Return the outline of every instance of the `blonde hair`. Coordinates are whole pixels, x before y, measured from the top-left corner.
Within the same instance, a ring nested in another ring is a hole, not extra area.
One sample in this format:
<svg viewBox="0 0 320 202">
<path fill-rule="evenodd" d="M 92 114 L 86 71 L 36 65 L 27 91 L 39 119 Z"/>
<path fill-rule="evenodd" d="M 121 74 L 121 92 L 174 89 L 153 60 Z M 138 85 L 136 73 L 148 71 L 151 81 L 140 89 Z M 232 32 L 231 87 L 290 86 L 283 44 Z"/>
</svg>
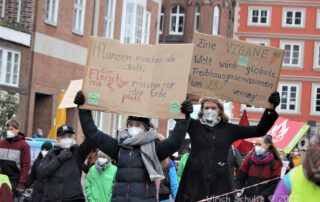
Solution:
<svg viewBox="0 0 320 202">
<path fill-rule="evenodd" d="M 201 118 L 203 115 L 203 110 L 205 101 L 206 102 L 212 102 L 216 104 L 217 104 L 219 111 L 218 115 L 222 118 L 221 119 L 224 123 L 228 123 L 229 120 L 228 116 L 224 113 L 224 108 L 223 103 L 221 103 L 218 99 L 214 98 L 203 97 L 199 100 L 200 106 L 201 104 L 201 109 L 198 115 L 198 118 Z"/>
</svg>

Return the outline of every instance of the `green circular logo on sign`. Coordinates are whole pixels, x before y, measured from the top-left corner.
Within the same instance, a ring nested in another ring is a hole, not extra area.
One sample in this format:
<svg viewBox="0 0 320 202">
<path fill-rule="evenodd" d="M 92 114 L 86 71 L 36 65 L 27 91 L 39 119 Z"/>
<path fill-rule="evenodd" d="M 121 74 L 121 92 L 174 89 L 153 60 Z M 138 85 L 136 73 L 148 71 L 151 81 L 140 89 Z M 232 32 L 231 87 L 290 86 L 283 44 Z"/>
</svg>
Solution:
<svg viewBox="0 0 320 202">
<path fill-rule="evenodd" d="M 179 102 L 172 102 L 170 105 L 170 112 L 173 113 L 179 113 L 180 111 L 180 106 Z"/>
</svg>

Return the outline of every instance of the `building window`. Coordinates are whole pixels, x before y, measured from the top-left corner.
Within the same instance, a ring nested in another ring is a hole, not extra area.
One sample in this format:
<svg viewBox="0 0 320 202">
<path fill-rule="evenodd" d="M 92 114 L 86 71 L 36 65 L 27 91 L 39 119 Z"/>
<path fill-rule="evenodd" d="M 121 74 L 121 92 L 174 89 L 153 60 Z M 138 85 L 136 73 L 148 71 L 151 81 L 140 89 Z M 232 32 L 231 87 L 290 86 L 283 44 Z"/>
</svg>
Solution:
<svg viewBox="0 0 320 202">
<path fill-rule="evenodd" d="M 149 44 L 150 27 L 151 21 L 151 13 L 147 11 L 146 14 L 145 24 L 143 38 L 142 43 L 145 44 Z"/>
<path fill-rule="evenodd" d="M 319 30 L 320 26 L 320 9 L 317 9 L 317 16 L 316 21 L 317 25 L 316 23 L 316 28 L 318 28 Z"/>
<path fill-rule="evenodd" d="M 248 24 L 248 25 L 263 26 L 270 26 L 270 24 L 271 8 L 257 7 L 249 7 Z"/>
<path fill-rule="evenodd" d="M 194 27 L 194 31 L 199 32 L 200 28 L 200 5 L 198 4 L 196 4 L 195 9 L 195 18 Z"/>
<path fill-rule="evenodd" d="M 73 32 L 77 33 L 82 35 L 83 33 L 84 24 L 85 8 L 86 0 L 74 0 L 74 8 L 73 25 Z"/>
<path fill-rule="evenodd" d="M 315 42 L 314 51 L 314 69 L 320 69 L 320 42 Z"/>
<path fill-rule="evenodd" d="M 300 96 L 300 85 L 298 84 L 279 84 L 279 91 L 281 100 L 280 105 L 280 111 L 285 112 L 293 113 L 297 113 L 298 111 L 298 99 Z"/>
<path fill-rule="evenodd" d="M 94 115 L 94 120 L 96 125 L 98 129 L 102 131 L 103 121 L 103 112 L 100 112 L 96 111 Z"/>
<path fill-rule="evenodd" d="M 303 53 L 303 46 L 304 48 L 303 42 L 284 41 L 281 41 L 280 44 L 281 48 L 285 50 L 284 58 L 283 61 L 283 65 L 293 67 L 302 67 Z"/>
<path fill-rule="evenodd" d="M 164 19 L 164 7 L 161 7 L 160 19 L 159 30 L 159 34 L 163 34 Z"/>
<path fill-rule="evenodd" d="M 267 46 L 269 46 L 270 42 L 270 40 L 266 39 L 252 38 L 246 38 L 246 41 L 251 43 Z"/>
<path fill-rule="evenodd" d="M 0 13 L 1 18 L 4 18 L 5 14 L 6 0 L 2 0 L 4 1 L 0 1 L 0 9 L 1 15 Z"/>
<path fill-rule="evenodd" d="M 46 5 L 45 18 L 45 22 L 52 25 L 57 25 L 58 9 L 59 0 L 47 0 L 46 3 L 47 3 Z"/>
<path fill-rule="evenodd" d="M 177 6 L 172 7 L 170 17 L 170 34 L 175 35 L 183 35 L 184 29 L 184 24 L 185 12 L 183 8 L 179 5 L 175 5 Z"/>
<path fill-rule="evenodd" d="M 219 33 L 219 29 L 220 13 L 220 8 L 217 4 L 214 8 L 213 21 L 213 25 L 212 34 L 214 35 L 218 35 Z"/>
<path fill-rule="evenodd" d="M 16 87 L 18 87 L 19 80 L 20 60 L 20 53 L 2 48 L 0 46 L 0 84 L 5 85 Z"/>
<path fill-rule="evenodd" d="M 22 20 L 20 19 L 21 15 L 21 9 L 22 1 L 20 0 L 1 0 L 0 3 L 0 17 L 5 18 L 10 21 L 14 22 L 18 22 L 18 23 Z"/>
<path fill-rule="evenodd" d="M 114 38 L 113 37 L 114 28 L 115 12 L 116 0 L 108 0 L 106 9 L 105 20 L 105 28 L 104 32 L 105 38 L 110 39 Z"/>
<path fill-rule="evenodd" d="M 320 115 L 320 83 L 316 84 L 312 84 L 312 93 L 311 98 L 312 96 L 311 103 L 312 101 L 311 106 L 311 115 Z"/>
<path fill-rule="evenodd" d="M 145 23 L 146 17 L 146 0 L 125 0 L 123 6 L 123 8 L 122 27 L 121 42 L 126 43 L 143 43 Z"/>
<path fill-rule="evenodd" d="M 282 25 L 284 27 L 304 27 L 305 25 L 304 20 L 305 22 L 305 10 L 303 9 L 288 8 L 284 8 L 283 10 Z"/>
</svg>

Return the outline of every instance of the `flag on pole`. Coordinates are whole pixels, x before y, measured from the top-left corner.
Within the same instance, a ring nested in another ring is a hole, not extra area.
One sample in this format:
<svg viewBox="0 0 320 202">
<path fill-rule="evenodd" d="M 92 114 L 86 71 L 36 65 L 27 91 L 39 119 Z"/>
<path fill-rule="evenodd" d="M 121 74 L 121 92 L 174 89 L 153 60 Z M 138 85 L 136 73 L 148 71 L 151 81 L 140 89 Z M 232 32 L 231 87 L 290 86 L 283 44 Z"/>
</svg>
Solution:
<svg viewBox="0 0 320 202">
<path fill-rule="evenodd" d="M 57 128 L 66 123 L 66 110 L 65 108 L 59 109 L 59 107 L 57 107 L 55 122 L 53 126 L 50 131 L 50 132 L 47 138 L 56 140 L 57 138 Z M 64 96 L 64 92 L 60 92 L 59 94 L 58 101 L 58 105 L 56 106 L 59 106 Z"/>
<path fill-rule="evenodd" d="M 247 153 L 253 149 L 253 144 L 251 142 L 244 140 L 238 140 L 233 143 L 233 146 L 237 148 L 240 153 L 243 154 Z M 250 126 L 247 115 L 246 111 L 245 109 L 240 119 L 239 124 L 239 125 Z"/>
</svg>

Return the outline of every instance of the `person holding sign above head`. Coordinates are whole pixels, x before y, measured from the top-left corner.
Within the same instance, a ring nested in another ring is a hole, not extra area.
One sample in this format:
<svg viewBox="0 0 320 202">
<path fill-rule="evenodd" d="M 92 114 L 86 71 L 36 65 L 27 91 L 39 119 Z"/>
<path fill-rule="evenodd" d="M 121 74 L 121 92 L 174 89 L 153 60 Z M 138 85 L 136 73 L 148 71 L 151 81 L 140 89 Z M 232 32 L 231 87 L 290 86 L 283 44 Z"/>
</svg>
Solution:
<svg viewBox="0 0 320 202">
<path fill-rule="evenodd" d="M 93 120 L 92 115 L 90 110 L 79 109 L 79 116 L 83 132 L 86 137 L 103 152 L 117 161 L 118 168 L 111 201 L 116 202 L 130 201 L 137 202 L 153 202 L 158 201 L 157 191 L 155 181 L 164 179 L 164 177 L 160 162 L 178 150 L 184 140 L 190 120 L 190 115 L 193 111 L 193 107 L 191 102 L 187 100 L 181 104 L 181 110 L 186 116 L 187 120 L 177 120 L 177 123 L 170 137 L 159 142 L 157 134 L 154 130 L 150 130 L 150 119 L 142 117 L 129 116 L 127 120 L 127 128 L 119 132 L 118 138 L 116 139 L 98 130 Z M 81 90 L 76 95 L 74 102 L 79 106 L 85 104 L 85 97 Z"/>
<path fill-rule="evenodd" d="M 200 100 L 201 108 L 197 120 L 191 119 L 188 129 L 188 133 L 190 137 L 191 145 L 191 151 L 180 181 L 179 188 L 176 199 L 177 202 L 193 201 L 197 201 L 211 197 L 227 193 L 233 191 L 233 185 L 230 170 L 228 164 L 228 150 L 233 142 L 240 139 L 262 136 L 267 133 L 277 119 L 278 115 L 274 108 L 280 103 L 280 97 L 278 91 L 271 94 L 268 100 L 273 105 L 273 109 L 266 109 L 258 125 L 256 126 L 245 126 L 228 123 L 228 118 L 224 112 L 223 104 L 217 99 L 211 98 L 203 98 Z M 218 198 L 218 201 L 222 199 L 228 201 L 234 196 L 228 195 L 222 198 Z"/>
</svg>

